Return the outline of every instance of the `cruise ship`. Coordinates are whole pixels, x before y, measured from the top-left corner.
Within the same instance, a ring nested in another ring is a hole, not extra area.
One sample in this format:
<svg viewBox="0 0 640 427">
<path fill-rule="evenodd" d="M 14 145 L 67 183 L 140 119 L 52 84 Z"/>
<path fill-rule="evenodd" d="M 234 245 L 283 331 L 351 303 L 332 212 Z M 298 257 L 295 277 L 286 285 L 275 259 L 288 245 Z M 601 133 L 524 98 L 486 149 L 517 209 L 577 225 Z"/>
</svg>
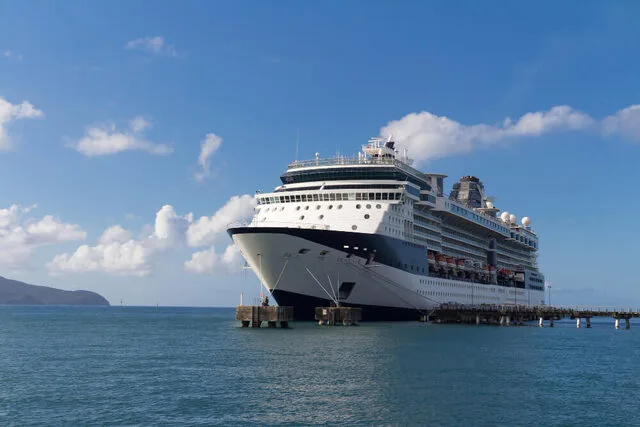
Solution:
<svg viewBox="0 0 640 427">
<path fill-rule="evenodd" d="M 404 149 L 400 152 L 391 137 L 387 140 L 372 137 L 356 157 L 321 158 L 318 152 L 313 160 L 292 162 L 280 179 L 282 184 L 269 193 L 257 192 L 255 212 L 249 222 L 230 224 L 227 231 L 262 284 L 280 306 L 293 306 L 296 319 L 313 319 L 315 307 L 336 305 L 362 307 L 363 320 L 415 320 L 441 304 L 458 304 L 541 305 L 545 303 L 544 278 L 537 265 L 538 237 L 531 227 L 531 220 L 524 216 L 518 224 L 516 216 L 494 206 L 480 179 L 473 176 L 463 176 L 446 195 L 444 187 L 445 175 L 418 171 Z"/>
</svg>

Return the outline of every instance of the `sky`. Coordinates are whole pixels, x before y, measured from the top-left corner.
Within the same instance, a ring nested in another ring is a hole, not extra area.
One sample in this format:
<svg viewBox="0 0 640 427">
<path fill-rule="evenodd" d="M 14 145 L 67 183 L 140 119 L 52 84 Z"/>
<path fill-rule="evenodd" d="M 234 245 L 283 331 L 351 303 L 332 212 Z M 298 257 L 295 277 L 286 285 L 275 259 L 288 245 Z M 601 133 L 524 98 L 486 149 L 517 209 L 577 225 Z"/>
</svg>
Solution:
<svg viewBox="0 0 640 427">
<path fill-rule="evenodd" d="M 100 292 L 114 305 L 233 306 L 241 294 L 258 296 L 258 279 L 246 268 L 225 230 L 228 223 L 251 215 L 255 190 L 271 191 L 291 160 L 353 153 L 372 136 L 393 136 L 422 170 L 447 174 L 448 189 L 462 175 L 479 176 L 498 208 L 530 219 L 540 238 L 539 266 L 551 283 L 552 304 L 640 307 L 640 283 L 633 269 L 639 255 L 640 107 L 640 28 L 636 24 L 640 3 L 628 1 L 539 2 L 351 1 L 296 2 L 220 1 L 116 1 L 106 2 L 0 1 L 0 275 L 30 283 Z"/>
</svg>

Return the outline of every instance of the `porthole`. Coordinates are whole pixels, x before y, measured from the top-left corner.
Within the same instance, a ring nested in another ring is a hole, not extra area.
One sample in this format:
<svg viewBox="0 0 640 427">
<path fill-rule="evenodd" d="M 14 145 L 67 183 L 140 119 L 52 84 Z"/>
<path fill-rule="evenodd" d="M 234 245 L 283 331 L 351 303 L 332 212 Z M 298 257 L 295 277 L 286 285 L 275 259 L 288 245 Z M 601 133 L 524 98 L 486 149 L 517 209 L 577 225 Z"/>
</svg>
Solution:
<svg viewBox="0 0 640 427">
<path fill-rule="evenodd" d="M 340 203 L 337 207 L 337 209 L 342 209 L 342 205 Z"/>
<path fill-rule="evenodd" d="M 333 205 L 329 205 L 328 208 L 328 209 L 332 209 L 333 207 Z"/>
<path fill-rule="evenodd" d="M 300 215 L 300 220 L 304 220 L 305 216 L 303 214 L 301 217 Z"/>
<path fill-rule="evenodd" d="M 284 209 L 284 207 L 282 207 L 281 206 L 280 211 L 283 211 Z"/>
<path fill-rule="evenodd" d="M 360 209 L 361 207 L 360 203 L 359 205 L 358 203 L 356 206 L 356 209 Z"/>
<path fill-rule="evenodd" d="M 323 219 L 324 217 L 325 216 L 321 214 L 320 216 L 319 214 L 319 219 Z"/>
<path fill-rule="evenodd" d="M 370 215 L 369 214 L 365 214 L 364 217 L 365 219 L 369 219 L 370 217 Z"/>
<path fill-rule="evenodd" d="M 321 207 L 321 205 L 317 205 L 316 208 L 318 211 Z"/>
<path fill-rule="evenodd" d="M 300 210 L 300 206 L 298 206 L 297 205 L 296 210 Z"/>
<path fill-rule="evenodd" d="M 369 204 L 367 204 L 366 207 L 367 209 L 371 209 L 371 205 Z"/>
<path fill-rule="evenodd" d="M 352 227 L 352 230 L 357 230 L 357 225 L 352 225 L 351 229 Z"/>
<path fill-rule="evenodd" d="M 309 206 L 305 206 L 305 210 L 308 210 L 309 208 Z"/>
<path fill-rule="evenodd" d="M 382 205 L 381 207 L 381 204 L 377 204 L 376 207 L 377 209 L 381 209 Z"/>
</svg>

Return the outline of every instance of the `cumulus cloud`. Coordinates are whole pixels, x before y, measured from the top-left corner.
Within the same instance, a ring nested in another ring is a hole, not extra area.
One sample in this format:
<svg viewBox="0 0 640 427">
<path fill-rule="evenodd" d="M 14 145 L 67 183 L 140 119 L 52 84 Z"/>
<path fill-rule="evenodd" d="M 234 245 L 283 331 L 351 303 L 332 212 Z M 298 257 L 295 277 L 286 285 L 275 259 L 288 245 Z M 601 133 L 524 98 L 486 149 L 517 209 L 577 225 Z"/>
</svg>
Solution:
<svg viewBox="0 0 640 427">
<path fill-rule="evenodd" d="M 23 55 L 17 52 L 10 50 L 5 50 L 2 52 L 2 56 L 8 59 L 10 59 L 18 61 L 22 61 L 23 57 Z"/>
<path fill-rule="evenodd" d="M 213 133 L 208 133 L 205 137 L 201 142 L 201 148 L 198 160 L 198 164 L 202 167 L 202 171 L 196 173 L 195 178 L 198 182 L 202 182 L 209 174 L 210 170 L 210 159 L 213 154 L 217 151 L 220 146 L 222 142 L 222 138 Z"/>
<path fill-rule="evenodd" d="M 26 100 L 19 104 L 13 104 L 3 98 L 0 97 L 0 151 L 10 150 L 12 146 L 11 140 L 7 132 L 7 127 L 13 122 L 17 120 L 38 118 L 43 116 L 43 112 L 39 110 Z"/>
<path fill-rule="evenodd" d="M 57 254 L 47 266 L 51 274 L 71 273 L 97 271 L 115 275 L 147 276 L 152 272 L 154 263 L 159 254 L 188 245 L 194 247 L 211 245 L 218 235 L 225 231 L 227 223 L 240 218 L 248 212 L 244 206 L 253 206 L 252 196 L 245 195 L 233 197 L 211 217 L 203 217 L 194 223 L 192 214 L 179 215 L 172 205 L 164 205 L 156 213 L 154 225 L 138 238 L 133 238 L 131 232 L 118 225 L 111 226 L 105 230 L 95 246 L 82 245 L 73 253 Z M 193 253 L 191 261 L 185 262 L 185 270 L 197 272 L 204 272 L 217 270 L 223 267 L 228 271 L 235 271 L 240 259 L 239 251 L 230 244 L 223 253 L 218 255 L 213 247 L 205 251 Z"/>
<path fill-rule="evenodd" d="M 170 154 L 173 150 L 172 147 L 166 144 L 161 144 L 153 143 L 143 138 L 141 133 L 152 125 L 152 124 L 142 117 L 138 116 L 131 120 L 128 131 L 118 131 L 113 123 L 109 123 L 104 125 L 87 129 L 85 136 L 79 140 L 68 146 L 89 157 L 96 156 L 110 155 L 129 150 L 138 150 L 145 151 L 151 154 L 158 155 Z"/>
<path fill-rule="evenodd" d="M 198 274 L 223 273 L 233 273 L 239 271 L 242 267 L 242 257 L 240 251 L 235 245 L 232 244 L 227 246 L 223 253 L 217 254 L 214 247 L 212 247 L 206 250 L 193 253 L 191 259 L 184 262 L 184 269 L 188 272 Z"/>
<path fill-rule="evenodd" d="M 465 153 L 477 148 L 485 147 L 497 144 L 509 139 L 521 137 L 539 136 L 550 132 L 571 131 L 582 131 L 596 129 L 599 124 L 587 114 L 575 110 L 568 106 L 556 106 L 547 111 L 527 113 L 514 122 L 507 117 L 501 125 L 489 125 L 485 124 L 465 125 L 443 116 L 438 116 L 426 111 L 418 113 L 411 113 L 398 120 L 392 121 L 382 128 L 380 134 L 384 137 L 392 135 L 399 145 L 408 148 L 413 157 L 419 162 L 429 158 L 435 158 L 455 154 Z"/>
<path fill-rule="evenodd" d="M 144 37 L 128 41 L 124 48 L 131 50 L 143 50 L 154 54 L 172 57 L 176 57 L 178 53 L 174 45 L 166 44 L 163 36 L 150 36 L 148 37 Z"/>
<path fill-rule="evenodd" d="M 207 246 L 213 244 L 226 229 L 227 225 L 234 221 L 242 219 L 251 216 L 254 208 L 256 204 L 255 197 L 248 195 L 234 196 L 222 207 L 210 217 L 203 216 L 188 226 L 187 235 L 187 242 L 190 247 L 198 247 Z"/>
<path fill-rule="evenodd" d="M 640 105 L 635 104 L 621 110 L 620 110 L 614 115 L 606 117 L 603 121 L 603 134 L 608 135 L 616 134 L 636 142 L 640 142 Z"/>
<path fill-rule="evenodd" d="M 73 253 L 64 253 L 56 256 L 46 265 L 52 274 L 59 274 L 65 272 L 83 272 L 98 271 L 116 275 L 146 276 L 151 273 L 154 259 L 158 253 L 177 246 L 184 241 L 184 236 L 188 225 L 192 219 L 192 214 L 181 216 L 177 215 L 172 205 L 164 205 L 156 214 L 155 224 L 151 233 L 138 239 L 132 238 L 130 232 L 118 224 L 107 228 L 98 240 L 98 244 L 94 246 L 82 245 Z"/>
<path fill-rule="evenodd" d="M 87 234 L 77 225 L 63 222 L 51 215 L 47 215 L 40 219 L 26 216 L 36 207 L 22 207 L 18 205 L 13 205 L 8 208 L 0 209 L 0 268 L 17 269 L 25 267 L 36 248 L 46 245 L 70 241 L 83 240 Z"/>
</svg>

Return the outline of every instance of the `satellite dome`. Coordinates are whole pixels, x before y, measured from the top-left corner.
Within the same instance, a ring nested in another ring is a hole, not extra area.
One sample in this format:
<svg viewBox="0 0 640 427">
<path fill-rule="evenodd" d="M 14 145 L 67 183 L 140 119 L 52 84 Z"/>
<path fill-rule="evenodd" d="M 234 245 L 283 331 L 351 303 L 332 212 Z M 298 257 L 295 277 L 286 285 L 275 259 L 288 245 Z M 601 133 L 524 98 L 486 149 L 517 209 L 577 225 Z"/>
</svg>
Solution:
<svg viewBox="0 0 640 427">
<path fill-rule="evenodd" d="M 530 226 L 531 222 L 530 218 L 528 217 L 523 217 L 521 221 L 523 226 L 528 227 Z"/>
<path fill-rule="evenodd" d="M 493 209 L 494 207 L 493 203 L 489 201 L 486 202 L 486 207 L 489 209 Z"/>
<path fill-rule="evenodd" d="M 513 214 L 512 213 L 509 217 L 509 221 L 511 224 L 515 224 L 517 220 L 516 216 Z"/>
<path fill-rule="evenodd" d="M 500 216 L 501 220 L 506 223 L 509 219 L 509 213 L 505 211 L 506 212 L 502 212 Z"/>
</svg>

